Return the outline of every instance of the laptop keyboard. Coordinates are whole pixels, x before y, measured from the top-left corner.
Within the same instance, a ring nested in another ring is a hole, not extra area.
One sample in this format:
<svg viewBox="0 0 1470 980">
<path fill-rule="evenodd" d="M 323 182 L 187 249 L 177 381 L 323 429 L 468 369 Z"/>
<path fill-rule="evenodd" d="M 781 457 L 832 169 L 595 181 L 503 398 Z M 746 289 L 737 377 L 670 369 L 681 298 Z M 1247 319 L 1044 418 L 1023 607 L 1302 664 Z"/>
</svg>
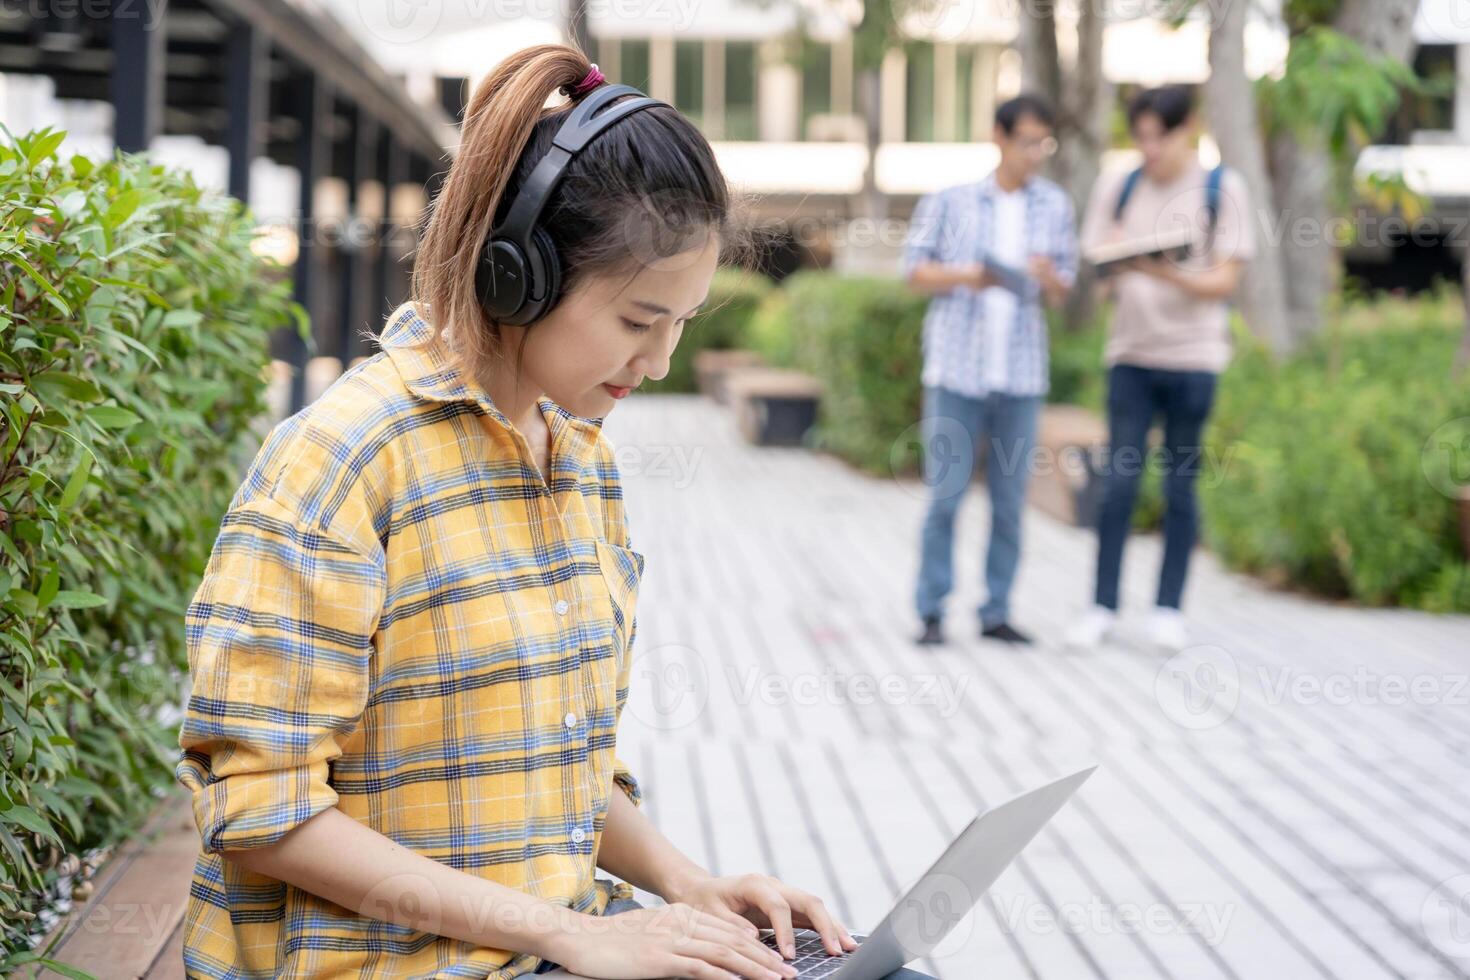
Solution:
<svg viewBox="0 0 1470 980">
<path fill-rule="evenodd" d="M 832 956 L 826 951 L 819 934 L 810 930 L 798 929 L 794 932 L 795 958 L 787 963 L 797 969 L 797 980 L 826 977 L 832 974 L 846 963 L 851 954 Z M 774 933 L 763 937 L 763 943 L 774 950 L 778 947 Z M 853 936 L 860 944 L 864 936 Z"/>
</svg>

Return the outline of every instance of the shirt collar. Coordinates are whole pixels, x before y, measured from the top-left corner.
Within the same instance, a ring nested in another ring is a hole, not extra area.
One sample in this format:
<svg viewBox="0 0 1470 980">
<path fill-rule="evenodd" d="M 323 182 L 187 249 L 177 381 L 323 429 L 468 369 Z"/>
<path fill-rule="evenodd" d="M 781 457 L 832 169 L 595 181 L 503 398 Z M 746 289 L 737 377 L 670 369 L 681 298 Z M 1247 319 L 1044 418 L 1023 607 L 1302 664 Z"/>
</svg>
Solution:
<svg viewBox="0 0 1470 980">
<path fill-rule="evenodd" d="M 379 344 L 394 364 L 408 390 L 421 399 L 440 402 L 469 402 L 477 405 L 509 431 L 513 426 L 496 406 L 483 386 L 462 372 L 447 337 L 442 334 L 435 339 L 433 325 L 423 318 L 410 301 L 393 312 L 379 338 Z M 602 419 L 589 419 L 575 415 L 543 396 L 538 403 L 551 431 L 554 455 L 570 454 L 583 460 L 597 442 L 601 432 Z"/>
</svg>

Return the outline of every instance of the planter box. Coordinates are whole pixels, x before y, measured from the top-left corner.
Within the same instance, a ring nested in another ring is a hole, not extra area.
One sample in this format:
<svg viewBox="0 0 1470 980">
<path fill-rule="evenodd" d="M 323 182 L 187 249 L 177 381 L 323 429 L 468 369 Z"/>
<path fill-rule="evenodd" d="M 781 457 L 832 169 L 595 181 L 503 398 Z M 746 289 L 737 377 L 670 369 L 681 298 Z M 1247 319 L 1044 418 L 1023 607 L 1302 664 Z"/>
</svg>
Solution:
<svg viewBox="0 0 1470 980">
<path fill-rule="evenodd" d="M 1103 466 L 1108 437 L 1106 423 L 1092 411 L 1073 405 L 1048 405 L 1043 408 L 1037 435 L 1038 458 L 1042 468 L 1029 482 L 1028 502 L 1052 516 L 1077 526 L 1095 527 L 1103 489 Z"/>
<path fill-rule="evenodd" d="M 729 373 L 724 384 L 730 405 L 735 409 L 740 430 L 747 440 L 758 445 L 802 445 L 808 432 L 815 423 L 822 387 L 817 379 L 798 371 L 772 368 L 747 368 Z"/>
</svg>

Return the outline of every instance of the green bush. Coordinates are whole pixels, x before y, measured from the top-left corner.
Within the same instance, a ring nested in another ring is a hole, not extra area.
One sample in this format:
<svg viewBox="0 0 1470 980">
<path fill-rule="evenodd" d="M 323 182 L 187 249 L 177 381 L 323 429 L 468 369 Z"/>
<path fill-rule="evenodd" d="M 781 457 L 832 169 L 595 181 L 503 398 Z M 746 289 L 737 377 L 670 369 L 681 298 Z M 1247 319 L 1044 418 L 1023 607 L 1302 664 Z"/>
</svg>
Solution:
<svg viewBox="0 0 1470 980">
<path fill-rule="evenodd" d="M 1463 326 L 1463 312 L 1452 296 L 1433 301 L 1388 301 L 1348 313 L 1338 328 L 1279 365 L 1247 337 L 1240 337 L 1241 354 L 1223 378 L 1211 434 L 1212 449 L 1226 464 L 1223 481 L 1203 489 L 1208 544 L 1230 565 L 1282 582 L 1369 604 L 1405 604 L 1440 610 L 1470 610 L 1470 577 L 1461 556 L 1454 502 L 1425 476 L 1425 445 L 1438 427 L 1457 419 L 1470 419 L 1470 384 L 1452 379 L 1449 371 Z"/>
<path fill-rule="evenodd" d="M 25 926 L 65 874 L 130 833 L 173 779 L 178 715 L 188 669 L 182 614 L 203 572 L 219 524 L 253 444 L 251 422 L 266 413 L 263 381 L 271 329 L 303 319 L 276 267 L 252 254 L 253 223 L 237 201 L 201 190 L 190 178 L 129 156 L 102 163 L 56 157 L 63 133 L 43 130 L 0 147 L 0 293 L 0 422 L 4 428 L 0 478 L 0 917 L 6 930 L 0 974 L 35 958 Z"/>
<path fill-rule="evenodd" d="M 789 351 L 789 362 L 822 380 L 824 389 L 814 443 L 873 473 L 917 471 L 919 444 L 912 431 L 921 413 L 921 332 L 926 300 L 893 279 L 846 277 L 811 271 L 795 274 L 784 282 L 784 318 L 780 306 L 767 306 L 760 317 L 758 335 L 764 348 L 784 358 Z M 782 338 L 774 320 L 783 318 L 787 330 Z"/>
<path fill-rule="evenodd" d="M 669 373 L 661 381 L 645 383 L 642 390 L 663 393 L 696 391 L 694 357 L 699 350 L 744 348 L 750 346 L 750 322 L 760 304 L 773 288 L 769 279 L 758 273 L 732 268 L 721 268 L 715 275 L 704 310 L 686 324 L 680 341 L 671 359 Z"/>
</svg>

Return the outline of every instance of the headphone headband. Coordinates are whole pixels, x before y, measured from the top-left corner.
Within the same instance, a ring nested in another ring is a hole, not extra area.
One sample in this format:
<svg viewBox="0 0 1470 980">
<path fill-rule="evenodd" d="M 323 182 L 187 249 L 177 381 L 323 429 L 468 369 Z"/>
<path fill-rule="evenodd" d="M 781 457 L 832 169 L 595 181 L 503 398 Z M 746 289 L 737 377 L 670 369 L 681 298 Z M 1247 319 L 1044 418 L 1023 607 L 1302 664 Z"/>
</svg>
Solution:
<svg viewBox="0 0 1470 980">
<path fill-rule="evenodd" d="M 492 230 L 492 239 L 507 239 L 531 255 L 531 234 L 552 194 L 561 181 L 570 162 L 596 137 L 626 116 L 643 109 L 667 104 L 626 85 L 601 86 L 573 108 L 554 137 L 553 146 L 538 163 L 525 183 L 519 190 L 504 221 Z M 624 95 L 635 95 L 640 97 L 622 103 L 597 116 L 592 115 L 602 106 Z"/>
</svg>

